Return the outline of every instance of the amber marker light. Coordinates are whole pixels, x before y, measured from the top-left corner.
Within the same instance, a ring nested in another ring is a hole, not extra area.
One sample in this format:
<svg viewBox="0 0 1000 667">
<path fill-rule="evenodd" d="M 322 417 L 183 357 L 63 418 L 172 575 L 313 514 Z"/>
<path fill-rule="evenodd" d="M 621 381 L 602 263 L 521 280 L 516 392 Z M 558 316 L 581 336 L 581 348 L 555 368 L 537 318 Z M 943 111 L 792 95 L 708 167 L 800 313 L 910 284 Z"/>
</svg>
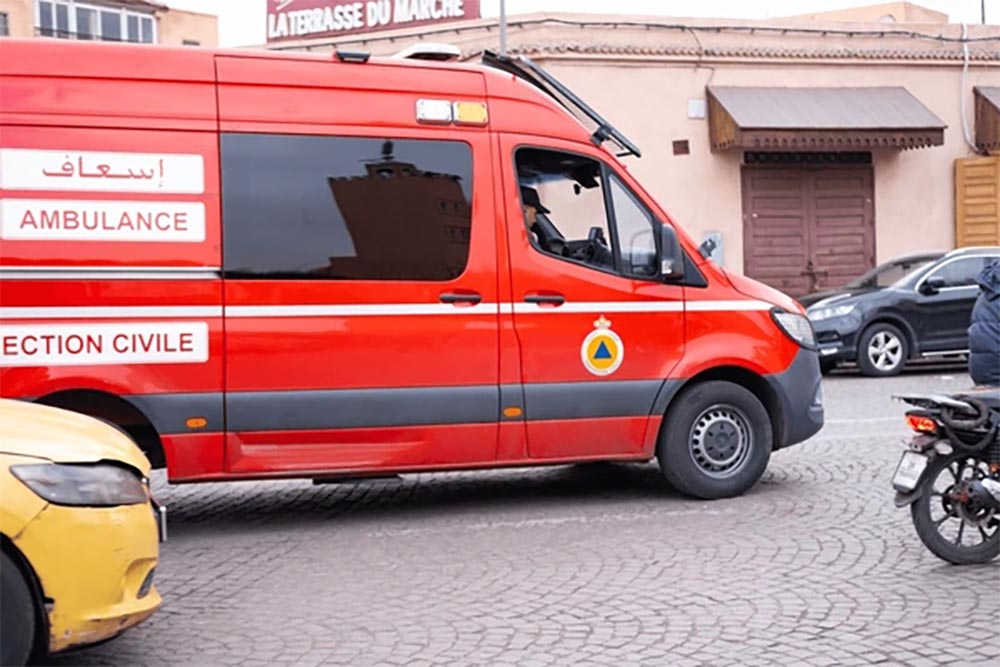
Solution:
<svg viewBox="0 0 1000 667">
<path fill-rule="evenodd" d="M 453 103 L 453 119 L 456 124 L 463 125 L 485 126 L 488 122 L 488 113 L 487 104 L 480 102 L 459 101 Z"/>
<path fill-rule="evenodd" d="M 504 416 L 508 418 L 515 418 L 519 417 L 523 414 L 523 410 L 518 407 L 506 407 L 503 411 Z"/>
<path fill-rule="evenodd" d="M 191 429 L 201 429 L 206 427 L 208 422 L 206 418 L 200 417 L 193 417 L 186 420 L 186 426 Z"/>
</svg>

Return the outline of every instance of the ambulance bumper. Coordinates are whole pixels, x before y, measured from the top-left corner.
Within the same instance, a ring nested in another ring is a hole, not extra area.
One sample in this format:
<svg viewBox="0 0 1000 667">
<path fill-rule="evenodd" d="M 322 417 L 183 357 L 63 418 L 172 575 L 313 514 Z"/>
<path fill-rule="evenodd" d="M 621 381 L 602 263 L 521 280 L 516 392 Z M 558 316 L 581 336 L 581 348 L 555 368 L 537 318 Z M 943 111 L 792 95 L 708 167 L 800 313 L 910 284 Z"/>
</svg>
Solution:
<svg viewBox="0 0 1000 667">
<path fill-rule="evenodd" d="M 816 351 L 801 349 L 787 370 L 765 377 L 778 398 L 781 406 L 781 419 L 782 427 L 779 441 L 775 442 L 775 449 L 780 449 L 805 441 L 820 430 L 824 423 L 824 414 L 819 357 Z"/>
</svg>

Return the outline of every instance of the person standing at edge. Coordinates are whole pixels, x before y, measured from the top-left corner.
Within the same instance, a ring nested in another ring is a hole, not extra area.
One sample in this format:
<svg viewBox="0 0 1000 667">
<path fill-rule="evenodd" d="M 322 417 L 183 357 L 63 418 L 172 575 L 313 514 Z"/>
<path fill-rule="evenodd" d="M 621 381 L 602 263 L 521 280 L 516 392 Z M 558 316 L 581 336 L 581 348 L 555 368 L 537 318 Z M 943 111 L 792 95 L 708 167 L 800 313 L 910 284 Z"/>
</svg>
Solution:
<svg viewBox="0 0 1000 667">
<path fill-rule="evenodd" d="M 969 331 L 970 354 L 969 359 L 969 373 L 975 385 L 1000 386 L 1000 260 L 991 260 L 977 276 L 980 292 L 973 309 Z"/>
</svg>

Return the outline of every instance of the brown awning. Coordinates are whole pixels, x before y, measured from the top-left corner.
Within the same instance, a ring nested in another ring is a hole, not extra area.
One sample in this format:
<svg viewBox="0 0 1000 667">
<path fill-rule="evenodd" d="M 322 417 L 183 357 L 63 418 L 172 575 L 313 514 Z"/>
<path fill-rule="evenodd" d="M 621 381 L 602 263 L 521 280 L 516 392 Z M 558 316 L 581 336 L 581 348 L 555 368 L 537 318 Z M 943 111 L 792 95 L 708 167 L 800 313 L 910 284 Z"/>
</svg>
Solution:
<svg viewBox="0 0 1000 667">
<path fill-rule="evenodd" d="M 978 148 L 987 152 L 1000 151 L 1000 87 L 990 87 L 980 86 L 974 88 L 975 104 L 975 142 Z"/>
<path fill-rule="evenodd" d="M 943 145 L 946 124 L 903 87 L 835 88 L 745 87 L 709 86 L 708 94 L 710 139 L 713 152 L 731 149 L 809 151 L 863 150 L 877 148 L 918 148 Z"/>
</svg>

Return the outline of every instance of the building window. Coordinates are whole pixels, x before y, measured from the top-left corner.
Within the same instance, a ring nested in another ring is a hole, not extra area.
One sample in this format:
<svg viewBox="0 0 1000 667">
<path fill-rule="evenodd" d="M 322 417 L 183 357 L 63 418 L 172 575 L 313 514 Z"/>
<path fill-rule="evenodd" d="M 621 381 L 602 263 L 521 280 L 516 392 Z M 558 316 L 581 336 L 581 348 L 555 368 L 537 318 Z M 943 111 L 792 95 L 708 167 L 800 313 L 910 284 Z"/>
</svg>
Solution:
<svg viewBox="0 0 1000 667">
<path fill-rule="evenodd" d="M 0 12 L 0 36 L 9 36 L 9 16 L 7 12 Z"/>
<path fill-rule="evenodd" d="M 471 240 L 472 152 L 468 145 L 458 141 L 252 134 L 223 134 L 221 142 L 225 274 L 230 278 L 280 280 L 449 281 L 463 274 L 467 265 Z"/>
<path fill-rule="evenodd" d="M 76 7 L 76 27 L 75 32 L 78 39 L 84 40 L 99 39 L 101 34 L 98 28 L 97 20 L 98 12 L 96 9 L 85 7 Z"/>
<path fill-rule="evenodd" d="M 39 0 L 36 4 L 36 31 L 39 35 L 71 39 L 152 43 L 156 43 L 156 23 L 153 16 L 116 7 L 109 7 L 72 0 Z"/>
</svg>

